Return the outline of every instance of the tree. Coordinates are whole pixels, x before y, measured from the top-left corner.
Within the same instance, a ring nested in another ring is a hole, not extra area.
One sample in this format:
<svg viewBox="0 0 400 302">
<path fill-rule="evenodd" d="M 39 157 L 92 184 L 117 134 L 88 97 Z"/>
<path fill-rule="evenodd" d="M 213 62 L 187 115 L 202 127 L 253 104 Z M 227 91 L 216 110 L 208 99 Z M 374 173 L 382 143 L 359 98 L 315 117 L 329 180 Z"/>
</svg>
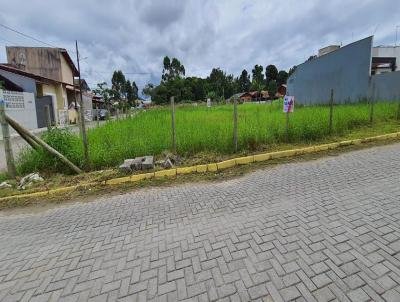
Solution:
<svg viewBox="0 0 400 302">
<path fill-rule="evenodd" d="M 167 82 L 175 79 L 178 77 L 184 77 L 185 75 L 185 69 L 184 67 L 178 59 L 174 58 L 171 61 L 168 56 L 165 56 L 163 60 L 163 62 L 162 81 Z"/>
<path fill-rule="evenodd" d="M 268 88 L 269 81 L 276 80 L 277 78 L 278 71 L 275 65 L 268 65 L 266 68 L 265 72 L 266 80 L 266 84 Z"/>
<path fill-rule="evenodd" d="M 281 84 L 286 84 L 288 76 L 288 73 L 286 71 L 282 70 L 278 73 L 276 80 L 278 86 L 283 85 Z"/>
<path fill-rule="evenodd" d="M 259 65 L 255 65 L 254 69 L 252 69 L 252 83 L 256 86 L 258 85 L 256 84 L 262 83 L 264 80 L 263 70 L 263 66 Z"/>
<path fill-rule="evenodd" d="M 124 75 L 122 71 L 120 70 L 115 70 L 113 74 L 111 81 L 112 85 L 111 90 L 112 88 L 113 97 L 115 100 L 119 100 L 126 99 L 126 80 Z"/>
<path fill-rule="evenodd" d="M 209 90 L 213 91 L 216 95 L 216 97 L 220 97 L 224 95 L 225 93 L 224 89 L 225 83 L 225 73 L 219 68 L 213 68 L 208 78 L 207 77 L 207 81 L 209 85 Z"/>
<path fill-rule="evenodd" d="M 311 55 L 305 62 L 311 61 L 315 59 L 316 57 L 317 59 L 317 55 Z"/>
<path fill-rule="evenodd" d="M 289 77 L 294 73 L 297 67 L 295 64 L 294 66 L 289 69 L 288 76 Z"/>
<path fill-rule="evenodd" d="M 251 84 L 250 77 L 250 76 L 247 71 L 247 70 L 244 69 L 241 74 L 237 81 L 238 83 L 238 88 L 239 92 L 249 92 Z"/>
<path fill-rule="evenodd" d="M 135 82 L 133 80 L 132 83 L 128 80 L 126 82 L 126 89 L 125 87 L 126 95 L 126 99 L 129 105 L 132 106 L 134 105 L 134 101 L 138 98 L 138 89 Z"/>
<path fill-rule="evenodd" d="M 277 82 L 275 80 L 271 80 L 268 85 L 268 93 L 271 99 L 274 99 L 277 92 Z"/>
</svg>

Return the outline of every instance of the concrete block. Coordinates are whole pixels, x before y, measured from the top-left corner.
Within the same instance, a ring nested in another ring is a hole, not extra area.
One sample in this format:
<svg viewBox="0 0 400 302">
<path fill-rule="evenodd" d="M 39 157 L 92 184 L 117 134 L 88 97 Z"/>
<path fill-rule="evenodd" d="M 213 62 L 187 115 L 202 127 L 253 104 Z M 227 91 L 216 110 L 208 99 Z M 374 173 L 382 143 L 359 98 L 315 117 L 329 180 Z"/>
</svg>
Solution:
<svg viewBox="0 0 400 302">
<path fill-rule="evenodd" d="M 152 156 L 144 156 L 142 159 L 141 166 L 141 170 L 146 170 L 153 169 L 154 167 L 154 157 Z"/>
</svg>

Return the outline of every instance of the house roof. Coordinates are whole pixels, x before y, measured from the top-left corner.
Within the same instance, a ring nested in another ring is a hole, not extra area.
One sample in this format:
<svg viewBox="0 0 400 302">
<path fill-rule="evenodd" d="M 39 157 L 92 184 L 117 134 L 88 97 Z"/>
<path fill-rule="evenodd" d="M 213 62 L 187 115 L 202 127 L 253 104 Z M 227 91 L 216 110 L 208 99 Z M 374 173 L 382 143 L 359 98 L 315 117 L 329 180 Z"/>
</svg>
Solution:
<svg viewBox="0 0 400 302">
<path fill-rule="evenodd" d="M 5 77 L 0 74 L 0 82 L 3 82 L 4 84 L 4 89 L 7 90 L 14 91 L 23 92 L 23 88 L 22 88 L 9 79 Z"/>
<path fill-rule="evenodd" d="M 71 69 L 74 76 L 78 76 L 79 74 L 78 70 L 75 65 L 72 59 L 65 48 L 47 47 L 38 47 L 20 46 L 6 46 L 6 48 L 24 48 L 51 49 L 55 49 L 59 51 L 64 58 Z"/>
<path fill-rule="evenodd" d="M 230 99 L 235 99 L 235 98 L 237 99 L 243 97 L 244 95 L 248 95 L 251 96 L 251 94 L 247 92 L 240 92 L 242 93 L 237 93 L 231 96 Z"/>
<path fill-rule="evenodd" d="M 79 74 L 78 70 L 75 65 L 73 61 L 69 55 L 66 49 L 62 48 L 59 48 L 59 50 L 63 56 L 72 70 L 74 76 L 79 76 Z"/>
<path fill-rule="evenodd" d="M 60 84 L 68 84 L 66 83 L 61 82 L 48 78 L 44 77 L 28 72 L 24 71 L 14 67 L 9 64 L 0 64 L 0 69 L 11 73 L 17 74 L 33 79 L 38 82 L 43 83 L 48 83 L 55 84 L 53 83 Z"/>
</svg>

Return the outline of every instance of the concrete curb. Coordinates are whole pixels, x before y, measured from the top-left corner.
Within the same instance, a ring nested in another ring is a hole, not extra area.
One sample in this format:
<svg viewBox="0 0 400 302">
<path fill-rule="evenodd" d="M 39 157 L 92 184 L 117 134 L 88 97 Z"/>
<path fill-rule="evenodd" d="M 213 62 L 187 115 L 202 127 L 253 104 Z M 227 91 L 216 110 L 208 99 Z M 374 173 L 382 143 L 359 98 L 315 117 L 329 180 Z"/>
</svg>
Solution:
<svg viewBox="0 0 400 302">
<path fill-rule="evenodd" d="M 49 195 L 54 195 L 60 193 L 67 193 L 79 189 L 86 189 L 98 185 L 119 185 L 124 183 L 141 181 L 154 178 L 172 178 L 181 175 L 193 173 L 199 173 L 214 172 L 234 167 L 238 165 L 242 165 L 274 159 L 285 158 L 306 154 L 335 149 L 345 146 L 356 145 L 376 141 L 380 141 L 400 138 L 400 132 L 398 132 L 371 137 L 351 140 L 332 143 L 308 147 L 265 153 L 230 159 L 220 162 L 187 167 L 182 167 L 148 173 L 138 174 L 96 182 L 66 187 L 62 187 L 38 192 L 2 197 L 0 198 L 0 202 L 4 201 L 34 197 L 41 197 Z"/>
</svg>

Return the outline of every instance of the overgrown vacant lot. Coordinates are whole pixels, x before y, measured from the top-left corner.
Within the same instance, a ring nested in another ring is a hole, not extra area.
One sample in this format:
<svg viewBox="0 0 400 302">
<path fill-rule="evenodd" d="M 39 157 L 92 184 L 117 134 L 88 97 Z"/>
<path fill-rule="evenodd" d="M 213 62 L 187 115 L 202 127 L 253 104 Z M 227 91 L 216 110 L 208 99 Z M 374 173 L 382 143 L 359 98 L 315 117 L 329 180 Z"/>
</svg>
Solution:
<svg viewBox="0 0 400 302">
<path fill-rule="evenodd" d="M 170 107 L 146 110 L 133 117 L 123 120 L 109 122 L 102 127 L 90 129 L 88 133 L 90 152 L 90 157 L 93 169 L 99 169 L 118 165 L 126 158 L 147 155 L 157 155 L 171 147 L 171 118 Z M 187 105 L 176 108 L 176 121 L 177 151 L 180 155 L 189 156 L 202 152 L 210 152 L 222 154 L 233 153 L 233 105 L 225 105 L 215 106 L 209 109 L 204 106 L 196 106 Z M 239 151 L 249 151 L 264 150 L 286 141 L 285 126 L 285 115 L 282 111 L 282 101 L 277 101 L 272 104 L 243 104 L 238 106 L 238 135 Z M 296 106 L 294 113 L 290 114 L 289 141 L 293 143 L 306 143 L 326 139 L 329 135 L 328 123 L 329 117 L 329 106 L 312 106 L 304 107 Z M 333 131 L 332 135 L 340 136 L 370 124 L 370 106 L 364 103 L 353 105 L 334 105 Z M 83 155 L 81 142 L 78 136 L 62 131 L 54 131 L 45 135 L 44 139 L 81 167 L 83 163 Z M 36 171 L 66 171 L 63 166 L 43 152 L 37 152 L 28 149 L 20 158 L 18 168 L 21 173 Z M 386 124 L 395 123 L 397 112 L 397 103 L 377 103 L 374 107 L 374 127 L 382 127 Z"/>
</svg>

